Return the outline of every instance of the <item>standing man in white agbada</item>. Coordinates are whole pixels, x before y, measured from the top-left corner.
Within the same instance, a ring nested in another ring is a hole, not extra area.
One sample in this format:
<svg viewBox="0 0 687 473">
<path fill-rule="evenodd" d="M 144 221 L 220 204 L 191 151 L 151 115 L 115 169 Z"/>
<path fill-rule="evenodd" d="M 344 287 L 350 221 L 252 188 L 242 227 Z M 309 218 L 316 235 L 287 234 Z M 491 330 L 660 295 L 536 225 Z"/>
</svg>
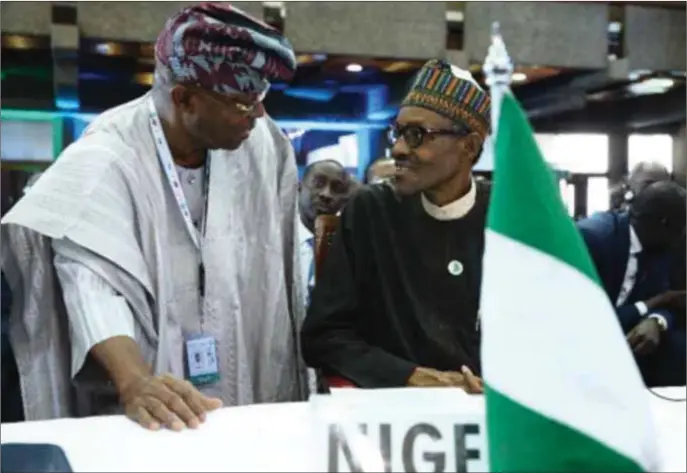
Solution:
<svg viewBox="0 0 687 473">
<path fill-rule="evenodd" d="M 26 416 L 29 420 L 115 412 L 121 407 L 128 416 L 149 429 L 197 427 L 207 412 L 221 406 L 299 400 L 305 398 L 305 370 L 300 361 L 297 337 L 303 309 L 297 248 L 297 172 L 291 144 L 265 112 L 262 102 L 272 79 L 290 80 L 297 66 L 291 45 L 277 31 L 234 8 L 220 4 L 202 4 L 187 8 L 169 20 L 157 41 L 155 83 L 149 94 L 99 115 L 79 141 L 71 145 L 2 221 L 2 266 L 15 296 L 10 321 L 10 335 L 17 357 Z"/>
</svg>

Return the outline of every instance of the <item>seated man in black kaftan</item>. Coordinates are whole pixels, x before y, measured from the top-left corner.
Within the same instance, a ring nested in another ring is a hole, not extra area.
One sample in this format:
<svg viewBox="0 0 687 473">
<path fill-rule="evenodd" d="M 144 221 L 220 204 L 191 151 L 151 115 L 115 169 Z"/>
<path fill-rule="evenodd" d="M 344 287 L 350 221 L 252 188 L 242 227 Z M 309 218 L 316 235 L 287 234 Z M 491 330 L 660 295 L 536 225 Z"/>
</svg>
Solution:
<svg viewBox="0 0 687 473">
<path fill-rule="evenodd" d="M 367 186 L 352 199 L 342 213 L 341 221 L 321 277 L 317 281 L 308 314 L 302 329 L 302 347 L 306 363 L 327 375 L 343 378 L 360 387 L 427 386 L 460 386 L 472 392 L 481 391 L 480 368 L 479 300 L 485 223 L 490 184 L 473 180 L 472 171 L 490 131 L 490 99 L 469 73 L 439 60 L 432 60 L 422 68 L 389 134 L 396 168 L 392 183 Z"/>
</svg>

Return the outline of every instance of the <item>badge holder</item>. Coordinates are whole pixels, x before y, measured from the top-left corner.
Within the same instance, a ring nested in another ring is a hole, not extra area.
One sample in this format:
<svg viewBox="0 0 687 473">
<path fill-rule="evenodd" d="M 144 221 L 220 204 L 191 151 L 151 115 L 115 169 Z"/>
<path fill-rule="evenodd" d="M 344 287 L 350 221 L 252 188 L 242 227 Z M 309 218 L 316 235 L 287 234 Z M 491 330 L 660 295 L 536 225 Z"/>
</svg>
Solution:
<svg viewBox="0 0 687 473">
<path fill-rule="evenodd" d="M 195 386 L 202 386 L 216 383 L 220 380 L 217 352 L 217 344 L 214 337 L 203 335 L 195 335 L 189 337 L 186 341 L 186 352 L 188 380 Z"/>
</svg>

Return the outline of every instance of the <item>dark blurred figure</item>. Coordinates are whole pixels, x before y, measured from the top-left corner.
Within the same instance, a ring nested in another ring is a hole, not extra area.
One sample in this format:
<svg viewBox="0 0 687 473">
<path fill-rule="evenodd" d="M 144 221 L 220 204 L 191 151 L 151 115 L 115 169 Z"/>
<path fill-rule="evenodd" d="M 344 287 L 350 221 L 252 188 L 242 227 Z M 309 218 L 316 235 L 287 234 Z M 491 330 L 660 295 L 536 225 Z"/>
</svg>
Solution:
<svg viewBox="0 0 687 473">
<path fill-rule="evenodd" d="M 650 386 L 676 386 L 685 384 L 686 359 L 685 354 L 685 332 L 676 328 L 673 311 L 685 298 L 685 290 L 671 290 L 670 280 L 671 264 L 671 251 L 679 241 L 684 239 L 687 206 L 685 189 L 671 181 L 661 181 L 650 184 L 639 191 L 630 202 L 627 211 L 612 211 L 599 213 L 577 223 L 593 258 L 602 283 L 617 312 L 620 323 L 636 358 L 646 384 Z"/>
<path fill-rule="evenodd" d="M 654 162 L 640 162 L 633 168 L 625 182 L 616 188 L 611 194 L 612 208 L 617 209 L 624 209 L 634 197 L 647 186 L 655 182 L 672 180 L 667 168 L 661 164 Z M 684 237 L 674 246 L 671 252 L 670 288 L 674 290 L 685 290 L 686 286 L 687 260 L 686 248 L 687 242 Z M 682 330 L 686 329 L 687 310 L 685 299 L 681 299 L 672 310 L 675 317 L 675 325 Z"/>
<path fill-rule="evenodd" d="M 394 175 L 396 168 L 393 158 L 387 157 L 381 158 L 374 161 L 369 167 L 366 174 L 366 184 L 374 184 L 388 182 Z"/>
<path fill-rule="evenodd" d="M 337 160 L 323 160 L 311 164 L 306 168 L 300 186 L 299 205 L 301 223 L 299 231 L 301 270 L 302 283 L 308 295 L 314 284 L 314 243 L 315 219 L 321 215 L 337 215 L 355 192 L 360 186 L 357 180 L 348 174 L 346 170 Z"/>
</svg>

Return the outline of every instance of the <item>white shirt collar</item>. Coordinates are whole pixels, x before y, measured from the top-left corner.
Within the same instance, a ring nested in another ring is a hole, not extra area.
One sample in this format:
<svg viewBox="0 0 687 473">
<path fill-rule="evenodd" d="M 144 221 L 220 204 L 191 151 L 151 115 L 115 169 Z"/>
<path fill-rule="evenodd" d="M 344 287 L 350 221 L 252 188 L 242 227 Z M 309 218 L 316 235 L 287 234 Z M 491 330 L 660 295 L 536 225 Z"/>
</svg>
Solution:
<svg viewBox="0 0 687 473">
<path fill-rule="evenodd" d="M 298 231 L 299 243 L 302 245 L 308 242 L 308 240 L 312 239 L 314 236 L 312 232 L 305 226 L 300 218 L 298 219 L 299 227 Z"/>
<path fill-rule="evenodd" d="M 432 217 L 438 220 L 443 221 L 459 219 L 465 216 L 474 206 L 476 199 L 476 185 L 473 177 L 471 183 L 471 187 L 467 194 L 457 200 L 442 206 L 438 206 L 429 201 L 423 193 L 421 199 L 424 210 Z"/>
<path fill-rule="evenodd" d="M 630 255 L 635 255 L 642 252 L 642 245 L 632 225 L 630 225 L 630 247 L 629 249 Z"/>
</svg>

